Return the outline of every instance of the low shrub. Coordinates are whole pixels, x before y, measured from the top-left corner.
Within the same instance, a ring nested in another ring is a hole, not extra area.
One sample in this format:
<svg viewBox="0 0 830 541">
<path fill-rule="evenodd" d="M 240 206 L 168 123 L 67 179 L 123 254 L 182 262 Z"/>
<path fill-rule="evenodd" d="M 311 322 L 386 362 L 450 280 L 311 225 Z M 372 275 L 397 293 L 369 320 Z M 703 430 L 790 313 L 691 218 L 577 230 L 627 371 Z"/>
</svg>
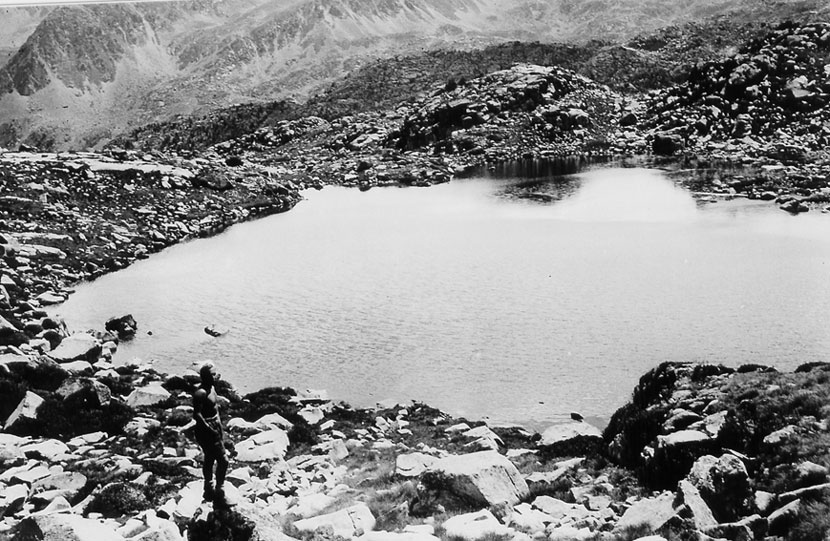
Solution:
<svg viewBox="0 0 830 541">
<path fill-rule="evenodd" d="M 99 493 L 95 495 L 89 506 L 88 511 L 100 513 L 105 517 L 116 518 L 137 513 L 150 507 L 150 503 L 143 491 L 137 486 L 127 483 L 113 483 L 102 488 Z"/>
<path fill-rule="evenodd" d="M 628 403 L 614 413 L 603 434 L 604 441 L 609 444 L 613 444 L 612 457 L 625 467 L 634 468 L 639 465 L 641 452 L 644 447 L 653 441 L 660 432 L 665 415 L 665 411 L 658 408 L 644 409 L 633 403 Z"/>
</svg>

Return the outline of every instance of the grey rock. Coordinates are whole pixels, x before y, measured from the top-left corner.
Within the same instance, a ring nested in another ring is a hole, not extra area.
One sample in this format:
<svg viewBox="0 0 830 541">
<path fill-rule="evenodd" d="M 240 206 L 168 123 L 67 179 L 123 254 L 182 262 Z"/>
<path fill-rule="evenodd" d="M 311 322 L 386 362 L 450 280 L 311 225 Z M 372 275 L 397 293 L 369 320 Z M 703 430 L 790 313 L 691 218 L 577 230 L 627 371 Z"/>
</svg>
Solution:
<svg viewBox="0 0 830 541">
<path fill-rule="evenodd" d="M 61 363 L 79 360 L 84 360 L 90 362 L 95 362 L 102 349 L 101 344 L 97 338 L 87 333 L 76 333 L 64 339 L 59 346 L 49 353 L 50 357 Z"/>
<path fill-rule="evenodd" d="M 687 478 L 699 491 L 704 500 L 708 503 L 716 518 L 722 522 L 728 522 L 736 520 L 746 510 L 750 508 L 753 494 L 751 490 L 748 472 L 743 462 L 735 456 L 730 454 L 724 454 L 719 458 L 709 455 L 701 456 L 694 464 Z"/>
<path fill-rule="evenodd" d="M 808 461 L 800 463 L 796 468 L 795 475 L 793 480 L 794 486 L 801 488 L 821 484 L 828 481 L 828 475 L 830 472 L 827 467 Z"/>
<path fill-rule="evenodd" d="M 138 325 L 131 313 L 123 316 L 111 318 L 105 322 L 105 329 L 115 333 L 119 339 L 129 339 L 135 336 Z"/>
<path fill-rule="evenodd" d="M 135 388 L 125 401 L 129 406 L 134 408 L 144 406 L 154 406 L 168 399 L 172 395 L 158 382 L 154 382 L 146 386 Z"/>
<path fill-rule="evenodd" d="M 27 391 L 25 396 L 18 404 L 16 408 L 6 420 L 4 426 L 4 430 L 9 430 L 17 423 L 24 420 L 33 420 L 37 418 L 37 414 L 38 408 L 43 404 L 44 399 L 31 391 Z"/>
<path fill-rule="evenodd" d="M 70 377 L 62 383 L 60 387 L 57 389 L 56 394 L 65 400 L 74 399 L 80 399 L 85 401 L 96 407 L 101 407 L 109 405 L 111 398 L 111 391 L 106 385 L 92 378 L 76 377 Z"/>
<path fill-rule="evenodd" d="M 690 411 L 681 409 L 673 412 L 671 416 L 664 422 L 663 427 L 666 432 L 672 432 L 685 429 L 694 423 L 702 420 L 702 417 L 697 413 Z"/>
<path fill-rule="evenodd" d="M 714 526 L 718 524 L 711 510 L 701 496 L 697 488 L 689 482 L 685 480 L 681 480 L 678 485 L 676 505 L 680 504 L 684 507 L 677 512 L 682 517 L 691 520 L 697 530 L 701 531 Z"/>
</svg>

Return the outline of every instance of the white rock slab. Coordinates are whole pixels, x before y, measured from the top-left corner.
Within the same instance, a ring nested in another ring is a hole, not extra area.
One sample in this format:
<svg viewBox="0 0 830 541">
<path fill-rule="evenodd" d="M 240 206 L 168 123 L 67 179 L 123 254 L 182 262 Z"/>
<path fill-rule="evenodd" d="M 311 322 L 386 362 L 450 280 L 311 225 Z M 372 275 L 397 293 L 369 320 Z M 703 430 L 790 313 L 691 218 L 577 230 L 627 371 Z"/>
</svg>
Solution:
<svg viewBox="0 0 830 541">
<path fill-rule="evenodd" d="M 493 514 L 488 510 L 483 510 L 478 512 L 458 515 L 449 519 L 443 523 L 447 538 L 451 539 L 456 538 L 466 541 L 477 541 L 487 537 L 509 535 L 510 529 L 499 522 Z"/>
<path fill-rule="evenodd" d="M 322 528 L 331 528 L 334 534 L 345 538 L 349 538 L 362 535 L 372 530 L 376 524 L 376 520 L 367 505 L 363 503 L 359 503 L 351 507 L 332 513 L 302 520 L 295 522 L 294 526 L 301 532 L 314 532 Z"/>
<path fill-rule="evenodd" d="M 167 390 L 163 388 L 161 382 L 154 382 L 142 387 L 135 388 L 131 394 L 127 397 L 126 401 L 129 406 L 134 408 L 144 406 L 153 406 L 167 400 L 171 395 Z"/>
<path fill-rule="evenodd" d="M 255 435 L 250 437 L 236 445 L 236 450 L 238 453 L 237 460 L 244 462 L 261 462 L 267 460 L 276 460 L 284 458 L 290 443 L 287 433 L 283 430 L 276 428 Z"/>
</svg>

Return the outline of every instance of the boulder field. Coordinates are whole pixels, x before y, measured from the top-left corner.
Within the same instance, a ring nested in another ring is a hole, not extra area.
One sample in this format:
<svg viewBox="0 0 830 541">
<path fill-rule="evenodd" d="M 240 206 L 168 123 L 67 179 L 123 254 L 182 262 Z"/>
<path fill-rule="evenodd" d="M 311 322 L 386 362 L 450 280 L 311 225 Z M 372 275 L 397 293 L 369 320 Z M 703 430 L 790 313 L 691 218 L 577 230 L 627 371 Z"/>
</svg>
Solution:
<svg viewBox="0 0 830 541">
<path fill-rule="evenodd" d="M 321 539 L 402 540 L 558 540 L 711 539 L 726 540 L 823 539 L 830 488 L 827 406 L 830 387 L 830 365 L 809 365 L 787 374 L 765 367 L 664 363 L 643 376 L 633 393 L 631 402 L 616 412 L 604 432 L 581 420 L 553 426 L 539 434 L 520 427 L 457 419 L 421 403 L 379 405 L 373 409 L 357 409 L 330 400 L 324 391 L 269 388 L 242 397 L 224 380 L 218 384 L 223 422 L 239 454 L 231 461 L 227 490 L 232 507 L 201 501 L 200 451 L 193 437 L 191 394 L 199 380 L 196 372 L 163 375 L 148 365 L 115 365 L 112 360 L 118 338 L 106 332 L 65 339 L 79 344 L 71 358 L 25 353 L 7 347 L 0 360 L 0 540 L 258 540 Z"/>
</svg>

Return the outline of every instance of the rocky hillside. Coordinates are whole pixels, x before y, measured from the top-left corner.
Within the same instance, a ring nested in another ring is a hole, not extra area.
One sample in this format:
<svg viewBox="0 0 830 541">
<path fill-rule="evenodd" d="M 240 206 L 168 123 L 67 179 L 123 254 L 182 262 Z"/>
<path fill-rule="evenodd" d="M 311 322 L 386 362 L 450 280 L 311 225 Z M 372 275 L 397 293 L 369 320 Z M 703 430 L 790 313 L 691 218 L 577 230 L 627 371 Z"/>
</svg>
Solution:
<svg viewBox="0 0 830 541">
<path fill-rule="evenodd" d="M 45 148 L 85 148 L 131 127 L 239 103 L 260 102 L 294 97 L 302 101 L 315 90 L 375 59 L 439 48 L 468 50 L 512 40 L 552 42 L 595 38 L 625 40 L 637 33 L 745 7 L 738 0 L 706 0 L 652 4 L 633 0 L 581 3 L 559 0 L 555 2 L 474 0 L 404 2 L 400 0 L 323 2 L 313 0 L 273 3 L 259 0 L 189 1 L 185 2 L 80 6 L 20 12 L 10 7 L 11 19 L 21 26 L 9 35 L 0 33 L 0 47 L 18 47 L 0 67 L 0 145 L 11 146 L 23 141 Z M 22 45 L 20 33 L 36 24 Z M 766 1 L 762 5 L 777 9 L 778 2 Z M 474 76 L 497 66 L 484 66 Z M 518 58 L 513 61 L 538 61 L 531 58 Z"/>
<path fill-rule="evenodd" d="M 814 149 L 825 148 L 830 131 L 825 131 L 827 106 L 830 101 L 830 70 L 825 66 L 830 50 L 830 23 L 818 23 L 805 25 L 783 24 L 768 34 L 752 41 L 737 54 L 724 61 L 697 64 L 692 71 L 688 82 L 664 93 L 650 107 L 663 129 L 676 129 L 688 138 L 711 136 L 718 138 L 753 136 L 770 137 L 777 135 L 784 143 L 787 138 L 781 130 L 788 130 L 802 144 Z"/>
</svg>

